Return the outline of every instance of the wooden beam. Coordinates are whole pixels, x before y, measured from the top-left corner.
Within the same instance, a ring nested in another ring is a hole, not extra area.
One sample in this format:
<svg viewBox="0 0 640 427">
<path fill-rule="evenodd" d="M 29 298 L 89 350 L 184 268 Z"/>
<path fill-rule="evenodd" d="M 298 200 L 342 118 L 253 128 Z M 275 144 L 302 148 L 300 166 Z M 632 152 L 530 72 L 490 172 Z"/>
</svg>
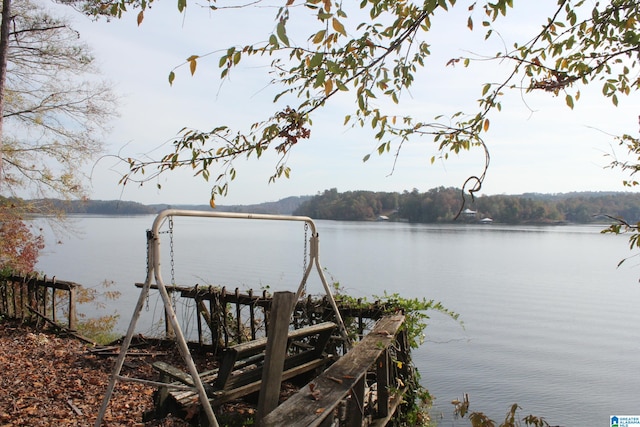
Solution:
<svg viewBox="0 0 640 427">
<path fill-rule="evenodd" d="M 351 390 L 351 395 L 347 407 L 347 427 L 362 427 L 362 421 L 364 417 L 364 412 L 365 382 L 366 378 L 362 377 L 359 381 L 355 383 Z"/>
<path fill-rule="evenodd" d="M 389 413 L 389 397 L 390 399 L 389 390 L 389 357 L 388 350 L 386 348 L 376 363 L 377 393 L 377 417 L 387 417 Z"/>
<path fill-rule="evenodd" d="M 69 292 L 68 309 L 68 326 L 69 330 L 73 331 L 77 331 L 77 324 L 76 301 L 76 287 L 72 287 L 67 291 Z"/>
<path fill-rule="evenodd" d="M 399 390 L 398 390 L 390 395 L 390 402 L 389 411 L 386 417 L 374 419 L 368 427 L 386 427 L 389 422 L 395 413 L 398 407 L 403 401 L 403 396 L 409 387 L 405 387 Z"/>
<path fill-rule="evenodd" d="M 268 335 L 268 339 L 266 344 L 264 365 L 262 373 L 262 379 L 257 411 L 256 421 L 259 427 L 261 424 L 261 419 L 277 407 L 279 398 L 285 359 L 287 351 L 289 326 L 290 325 L 291 315 L 296 299 L 296 294 L 292 292 L 276 292 L 274 295 L 272 309 L 272 320 L 269 326 Z"/>
</svg>

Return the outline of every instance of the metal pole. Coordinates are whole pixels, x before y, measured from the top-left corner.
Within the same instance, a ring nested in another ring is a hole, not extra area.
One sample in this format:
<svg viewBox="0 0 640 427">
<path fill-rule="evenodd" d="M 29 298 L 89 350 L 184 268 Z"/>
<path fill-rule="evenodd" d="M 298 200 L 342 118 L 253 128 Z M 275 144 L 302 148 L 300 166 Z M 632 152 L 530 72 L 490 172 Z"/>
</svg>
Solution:
<svg viewBox="0 0 640 427">
<path fill-rule="evenodd" d="M 349 338 L 342 318 L 338 307 L 329 285 L 323 273 L 319 260 L 319 238 L 317 234 L 311 236 L 311 244 L 310 251 L 312 257 L 312 261 L 316 266 L 319 275 L 329 301 L 335 313 L 336 320 L 347 349 L 352 349 L 352 344 Z"/>
<path fill-rule="evenodd" d="M 121 349 L 115 364 L 104 398 L 95 423 L 95 427 L 100 427 L 104 417 L 117 380 L 123 366 L 126 356 L 129 347 L 134 333 L 136 324 L 142 310 L 150 288 L 152 277 L 151 268 L 148 268 L 147 275 L 137 303 L 125 337 L 122 344 Z M 152 256 L 150 249 L 151 236 L 147 234 L 148 260 L 148 265 L 151 266 Z"/>
<path fill-rule="evenodd" d="M 153 240 L 153 246 L 151 251 L 153 254 L 151 266 L 155 276 L 157 286 L 164 304 L 167 321 L 172 327 L 182 357 L 186 365 L 191 376 L 199 397 L 200 402 L 204 410 L 211 427 L 219 427 L 218 423 L 205 390 L 203 384 L 193 360 L 185 338 L 172 305 L 172 302 L 169 296 L 161 274 L 159 229 L 164 217 L 171 216 L 172 210 L 166 210 L 159 214 L 153 224 L 152 230 Z"/>
</svg>

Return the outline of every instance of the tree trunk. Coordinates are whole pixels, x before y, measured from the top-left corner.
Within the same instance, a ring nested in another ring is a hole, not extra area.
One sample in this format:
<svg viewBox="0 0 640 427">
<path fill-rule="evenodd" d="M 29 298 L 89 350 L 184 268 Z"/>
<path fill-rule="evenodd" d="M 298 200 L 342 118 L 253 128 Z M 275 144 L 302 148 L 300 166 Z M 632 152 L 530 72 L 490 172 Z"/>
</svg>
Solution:
<svg viewBox="0 0 640 427">
<path fill-rule="evenodd" d="M 3 0 L 2 11 L 2 16 L 0 26 L 0 189 L 3 178 L 3 135 L 4 98 L 7 67 L 8 41 L 9 33 L 9 26 L 11 18 L 11 0 Z"/>
</svg>

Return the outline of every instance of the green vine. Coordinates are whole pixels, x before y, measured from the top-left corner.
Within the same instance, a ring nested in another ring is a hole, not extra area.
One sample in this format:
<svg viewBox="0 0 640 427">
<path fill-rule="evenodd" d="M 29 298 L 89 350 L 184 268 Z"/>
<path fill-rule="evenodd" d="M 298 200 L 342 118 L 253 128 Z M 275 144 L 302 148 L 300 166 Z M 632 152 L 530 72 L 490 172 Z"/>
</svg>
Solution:
<svg viewBox="0 0 640 427">
<path fill-rule="evenodd" d="M 440 312 L 463 325 L 459 318 L 459 314 L 447 309 L 442 303 L 424 298 L 406 298 L 397 293 L 390 294 L 386 292 L 381 296 L 374 296 L 374 301 L 370 301 L 366 298 L 357 298 L 347 295 L 337 281 L 333 285 L 336 299 L 341 306 L 356 309 L 366 309 L 373 307 L 381 309 L 380 316 L 388 314 L 402 313 L 405 317 L 402 329 L 406 334 L 408 347 L 415 349 L 423 344 L 425 339 L 425 331 L 428 325 L 430 311 Z M 420 426 L 433 426 L 429 412 L 432 402 L 432 397 L 427 389 L 420 384 L 420 374 L 408 355 L 409 360 L 404 362 L 407 366 L 403 366 L 403 361 L 397 360 L 392 361 L 406 374 L 397 376 L 402 378 L 401 385 L 404 389 L 403 402 L 396 412 L 396 416 L 390 421 L 389 425 L 397 427 Z M 355 318 L 344 318 L 345 325 L 349 334 L 354 337 L 361 333 Z"/>
</svg>

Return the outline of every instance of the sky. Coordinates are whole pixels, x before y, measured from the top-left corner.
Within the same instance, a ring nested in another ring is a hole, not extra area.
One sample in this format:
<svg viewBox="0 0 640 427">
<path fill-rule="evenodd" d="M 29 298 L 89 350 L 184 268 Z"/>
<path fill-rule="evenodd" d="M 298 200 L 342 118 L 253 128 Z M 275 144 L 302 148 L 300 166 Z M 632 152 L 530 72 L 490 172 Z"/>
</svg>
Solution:
<svg viewBox="0 0 640 427">
<path fill-rule="evenodd" d="M 275 9 L 266 7 L 214 12 L 191 0 L 184 14 L 178 12 L 175 1 L 161 0 L 148 10 L 140 27 L 136 22 L 137 12 L 130 12 L 120 19 L 93 21 L 64 6 L 48 6 L 67 16 L 94 53 L 97 65 L 120 99 L 119 116 L 112 119 L 110 133 L 105 137 L 105 156 L 87 166 L 92 200 L 133 200 L 141 203 L 208 204 L 212 185 L 188 171 L 174 171 L 144 184 L 117 185 L 126 167 L 108 155 L 158 158 L 171 149 L 169 143 L 185 126 L 207 131 L 223 123 L 246 130 L 251 123 L 268 118 L 278 109 L 272 102 L 274 92 L 265 62 L 250 60 L 234 71 L 229 81 L 220 82 L 218 64 L 220 49 L 266 39 L 275 26 Z M 492 159 L 481 194 L 562 193 L 576 191 L 625 191 L 622 172 L 605 168 L 614 153 L 619 159 L 627 156 L 611 135 L 625 133 L 638 134 L 638 94 L 621 98 L 617 108 L 600 95 L 600 86 L 581 89 L 581 99 L 571 111 L 562 98 L 545 93 L 524 94 L 516 90 L 505 93 L 502 111 L 490 115 L 491 127 L 485 138 Z M 328 189 L 385 191 L 426 190 L 441 186 L 461 187 L 468 176 L 483 173 L 484 155 L 478 148 L 431 164 L 430 158 L 439 152 L 431 139 L 417 139 L 402 147 L 394 169 L 394 152 L 380 156 L 373 154 L 368 162 L 361 161 L 379 145 L 369 130 L 343 127 L 343 117 L 352 112 L 351 100 L 343 98 L 331 103 L 313 119 L 311 138 L 296 145 L 288 160 L 292 177 L 268 184 L 278 159 L 268 155 L 262 158 L 236 161 L 237 177 L 230 185 L 229 194 L 216 202 L 223 205 L 260 203 L 292 196 L 313 195 Z M 518 40 L 529 40 L 557 2 L 546 0 L 516 6 L 508 19 L 500 21 L 496 28 L 503 37 L 483 43 L 484 32 L 466 30 L 467 6 L 433 18 L 434 28 L 427 37 L 433 54 L 424 70 L 419 71 L 410 92 L 403 94 L 398 110 L 426 120 L 460 111 L 472 111 L 485 83 L 502 81 L 509 69 L 496 61 L 473 62 L 470 68 L 445 66 L 449 59 L 470 54 L 491 55 Z M 168 83 L 168 73 L 192 54 L 202 55 L 213 53 L 200 59 L 194 77 L 185 66 L 177 68 L 173 86 Z M 289 36 L 299 42 L 309 37 L 302 29 L 290 28 Z"/>
</svg>

